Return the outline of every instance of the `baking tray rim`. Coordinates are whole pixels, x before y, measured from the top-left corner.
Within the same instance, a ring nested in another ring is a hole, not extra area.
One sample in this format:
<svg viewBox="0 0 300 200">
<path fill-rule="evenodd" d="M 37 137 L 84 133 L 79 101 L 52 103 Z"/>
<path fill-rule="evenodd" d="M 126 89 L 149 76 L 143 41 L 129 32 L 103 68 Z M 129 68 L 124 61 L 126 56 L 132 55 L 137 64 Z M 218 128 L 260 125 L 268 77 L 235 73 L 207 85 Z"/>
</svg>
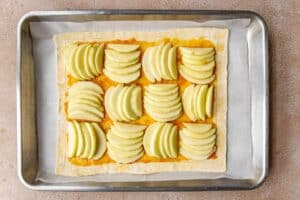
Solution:
<svg viewBox="0 0 300 200">
<path fill-rule="evenodd" d="M 22 184 L 29 189 L 33 190 L 50 191 L 203 191 L 210 190 L 214 191 L 219 190 L 250 190 L 258 188 L 265 182 L 269 174 L 269 63 L 268 40 L 268 28 L 266 22 L 263 17 L 254 11 L 244 10 L 182 10 L 184 9 L 176 10 L 163 10 L 129 9 L 101 9 L 99 10 L 52 10 L 30 11 L 23 15 L 20 19 L 17 26 L 17 40 L 16 63 L 16 104 L 17 110 L 16 114 L 17 120 L 16 119 L 17 129 L 17 175 Z M 22 118 L 21 114 L 22 110 L 21 103 L 21 82 L 22 78 L 21 71 L 21 58 L 22 36 L 22 28 L 24 24 L 33 17 L 54 16 L 81 15 L 92 15 L 90 14 L 97 15 L 208 15 L 216 15 L 247 16 L 252 16 L 256 17 L 263 28 L 263 37 L 265 38 L 264 45 L 264 51 L 265 55 L 263 61 L 265 68 L 265 74 L 264 78 L 265 86 L 265 98 L 264 103 L 265 109 L 264 128 L 263 132 L 265 137 L 264 144 L 265 148 L 264 157 L 264 168 L 262 168 L 262 173 L 255 183 L 248 186 L 243 186 L 237 187 L 231 186 L 201 187 L 203 186 L 184 187 L 180 186 L 164 187 L 146 187 L 142 186 L 136 187 L 117 187 L 95 186 L 81 186 L 73 185 L 67 186 L 59 184 L 55 185 L 38 185 L 30 183 L 25 179 L 22 169 L 22 161 L 23 157 L 22 146 Z"/>
</svg>

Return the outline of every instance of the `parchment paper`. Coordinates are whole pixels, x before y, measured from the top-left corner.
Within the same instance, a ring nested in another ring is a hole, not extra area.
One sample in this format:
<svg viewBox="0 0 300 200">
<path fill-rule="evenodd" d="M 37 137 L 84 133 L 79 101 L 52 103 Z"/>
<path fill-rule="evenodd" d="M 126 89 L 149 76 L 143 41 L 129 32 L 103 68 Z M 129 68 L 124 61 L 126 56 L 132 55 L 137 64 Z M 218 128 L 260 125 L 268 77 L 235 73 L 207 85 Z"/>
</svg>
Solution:
<svg viewBox="0 0 300 200">
<path fill-rule="evenodd" d="M 30 23 L 30 29 L 33 40 L 33 52 L 36 74 L 36 85 L 37 119 L 39 163 L 39 172 L 36 180 L 55 183 L 86 181 L 95 181 L 99 182 L 112 181 L 147 181 L 177 180 L 200 179 L 213 179 L 225 177 L 235 179 L 249 179 L 255 176 L 255 170 L 252 157 L 251 114 L 250 87 L 246 32 L 247 32 L 247 27 L 250 23 L 250 19 L 237 19 L 233 20 L 226 20 L 202 22 L 192 21 L 113 21 L 106 22 L 104 21 L 77 23 L 71 22 L 34 22 Z M 132 31 L 136 30 L 145 31 L 161 30 L 175 28 L 199 27 L 199 26 L 228 28 L 230 30 L 229 43 L 228 76 L 228 103 L 227 126 L 227 171 L 223 173 L 182 172 L 178 173 L 171 172 L 167 173 L 160 173 L 145 175 L 119 174 L 104 174 L 82 177 L 70 177 L 58 176 L 54 174 L 56 151 L 56 125 L 57 103 L 56 80 L 56 63 L 54 43 L 52 39 L 53 35 L 66 32 L 119 31 Z"/>
</svg>

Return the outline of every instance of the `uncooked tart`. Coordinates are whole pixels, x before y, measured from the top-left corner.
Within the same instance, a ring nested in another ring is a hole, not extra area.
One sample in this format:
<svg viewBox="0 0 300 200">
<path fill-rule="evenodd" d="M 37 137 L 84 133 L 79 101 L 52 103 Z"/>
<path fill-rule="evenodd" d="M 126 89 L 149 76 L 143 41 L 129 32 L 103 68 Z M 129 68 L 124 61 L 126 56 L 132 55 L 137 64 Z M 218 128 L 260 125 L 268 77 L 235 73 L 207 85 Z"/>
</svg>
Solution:
<svg viewBox="0 0 300 200">
<path fill-rule="evenodd" d="M 103 173 L 121 173 L 144 174 L 163 172 L 195 171 L 204 172 L 226 172 L 226 140 L 227 84 L 228 30 L 220 28 L 183 28 L 163 31 L 149 32 L 132 31 L 128 32 L 82 32 L 58 34 L 54 36 L 57 55 L 57 75 L 58 109 L 57 134 L 56 174 L 68 176 L 82 176 Z"/>
</svg>

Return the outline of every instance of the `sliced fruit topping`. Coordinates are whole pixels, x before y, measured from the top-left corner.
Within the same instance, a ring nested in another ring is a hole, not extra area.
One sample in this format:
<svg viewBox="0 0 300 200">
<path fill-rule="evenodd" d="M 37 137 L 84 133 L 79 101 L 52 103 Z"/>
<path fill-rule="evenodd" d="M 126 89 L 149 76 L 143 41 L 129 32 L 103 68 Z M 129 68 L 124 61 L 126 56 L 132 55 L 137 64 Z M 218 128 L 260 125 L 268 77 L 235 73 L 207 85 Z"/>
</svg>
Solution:
<svg viewBox="0 0 300 200">
<path fill-rule="evenodd" d="M 142 144 L 143 144 L 143 140 L 144 130 L 147 126 L 140 125 L 128 124 L 117 122 L 115 122 L 112 126 L 107 135 L 108 142 L 107 147 L 108 145 L 108 153 L 111 158 L 115 161 L 119 163 L 130 163 L 135 161 L 142 157 L 144 154 L 144 150 Z"/>
<path fill-rule="evenodd" d="M 178 118 L 182 115 L 182 107 L 179 95 L 179 89 L 177 85 L 175 84 L 152 84 L 145 87 L 144 98 L 144 106 L 147 113 L 154 119 L 158 121 L 165 122 L 174 120 Z"/>
<path fill-rule="evenodd" d="M 176 51 L 176 47 L 172 47 L 171 43 L 162 43 L 162 44 L 148 48 L 146 50 L 143 57 L 142 62 L 142 67 L 145 74 L 148 80 L 152 81 L 150 82 L 161 81 L 162 79 L 169 80 L 176 80 L 178 77 L 177 72 Z"/>
<path fill-rule="evenodd" d="M 216 129 L 212 127 L 212 124 L 188 123 L 184 123 L 185 127 L 180 130 L 179 133 L 180 139 L 179 152 L 185 157 L 189 159 L 196 160 L 201 160 L 208 159 L 216 150 Z"/>
<path fill-rule="evenodd" d="M 181 55 L 182 65 L 180 65 L 179 70 L 180 74 L 187 80 L 193 83 L 198 84 L 207 84 L 211 83 L 214 79 L 215 77 L 214 73 L 215 61 L 215 50 L 212 48 L 195 48 L 181 47 L 179 48 Z"/>
<path fill-rule="evenodd" d="M 207 117 L 212 117 L 213 109 L 214 98 L 213 97 L 213 90 L 214 86 L 212 84 L 208 89 L 208 85 L 189 85 L 185 90 L 183 94 L 182 99 L 184 111 L 187 115 L 192 121 L 201 120 L 206 120 Z"/>
<path fill-rule="evenodd" d="M 103 63 L 104 59 L 103 58 L 104 44 L 99 43 L 95 44 L 92 44 L 87 43 L 83 44 L 72 44 L 68 46 L 63 49 L 64 63 L 65 64 L 68 71 L 71 75 L 73 77 L 76 79 L 81 80 L 89 80 L 96 77 L 97 76 L 102 73 Z"/>
<path fill-rule="evenodd" d="M 106 49 L 105 50 L 105 64 L 104 62 L 105 67 L 103 71 L 106 76 L 112 80 L 119 83 L 129 83 L 134 81 L 138 79 L 140 75 L 141 62 L 140 64 L 139 59 L 141 53 L 139 49 L 139 45 L 135 44 L 131 45 L 127 44 L 108 44 Z"/>
<path fill-rule="evenodd" d="M 95 123 L 83 122 L 78 122 L 74 120 L 70 122 L 68 122 L 68 150 L 69 154 L 68 157 L 79 157 L 81 158 L 97 160 L 101 158 L 104 154 L 106 150 L 106 140 L 104 132 L 102 130 L 99 125 Z"/>
<path fill-rule="evenodd" d="M 170 123 L 167 123 L 157 122 L 152 124 L 146 129 L 143 141 L 144 148 L 147 154 L 154 157 L 163 158 L 176 158 L 178 149 L 177 140 L 178 135 L 176 126 Z"/>
<path fill-rule="evenodd" d="M 105 95 L 105 103 L 104 101 L 106 111 L 110 118 L 114 121 L 130 121 L 137 120 L 142 114 L 142 94 L 141 87 L 136 85 L 124 86 L 120 83 L 119 85 L 111 87 L 108 89 Z"/>
<path fill-rule="evenodd" d="M 104 109 L 102 104 L 103 98 L 103 91 L 101 87 L 97 84 L 92 82 L 86 81 L 80 81 L 71 86 L 68 91 L 67 101 L 68 105 L 67 110 L 67 114 L 69 119 L 84 120 L 89 121 L 100 122 L 104 116 L 104 112 L 103 114 Z"/>
</svg>

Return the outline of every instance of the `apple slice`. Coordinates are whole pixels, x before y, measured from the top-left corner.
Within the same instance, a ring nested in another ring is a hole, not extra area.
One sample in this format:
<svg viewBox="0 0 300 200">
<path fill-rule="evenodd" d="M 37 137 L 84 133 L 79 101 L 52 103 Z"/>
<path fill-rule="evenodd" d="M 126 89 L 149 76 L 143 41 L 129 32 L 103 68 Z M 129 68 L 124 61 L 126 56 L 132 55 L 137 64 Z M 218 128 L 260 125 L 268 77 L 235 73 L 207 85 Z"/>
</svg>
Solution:
<svg viewBox="0 0 300 200">
<path fill-rule="evenodd" d="M 190 123 L 183 123 L 184 126 L 189 130 L 193 132 L 203 133 L 208 131 L 212 128 L 212 124 L 208 123 L 208 124 Z"/>
<path fill-rule="evenodd" d="M 215 51 L 212 51 L 206 54 L 200 55 L 184 54 L 181 55 L 187 59 L 192 60 L 196 62 L 201 60 L 205 60 L 210 58 L 213 57 L 214 57 L 215 53 Z"/>
<path fill-rule="evenodd" d="M 151 156 L 157 157 L 161 157 L 160 153 L 158 137 L 163 126 L 163 123 L 157 122 L 156 122 L 152 124 L 146 129 L 143 142 L 144 148 L 147 154 L 148 154 Z"/>
<path fill-rule="evenodd" d="M 142 116 L 142 92 L 141 87 L 136 86 L 134 90 L 131 95 L 130 101 L 131 105 L 136 105 L 131 107 L 133 108 L 131 108 L 133 113 L 137 116 L 137 118 Z"/>
<path fill-rule="evenodd" d="M 151 93 L 154 95 L 158 95 L 167 96 L 169 95 L 178 94 L 178 89 L 180 88 L 176 87 L 172 88 L 170 86 L 170 89 L 165 91 L 163 90 L 164 91 L 159 91 L 162 90 L 158 88 L 152 89 L 150 88 L 152 88 L 151 85 L 147 87 L 145 87 L 146 92 Z"/>
<path fill-rule="evenodd" d="M 86 44 L 82 44 L 84 45 L 79 45 L 77 52 L 76 50 L 75 61 L 75 67 L 79 75 L 82 79 L 83 80 L 89 79 L 91 78 L 87 73 L 85 70 L 84 63 L 84 54 L 86 50 L 86 48 L 90 45 Z"/>
<path fill-rule="evenodd" d="M 176 158 L 178 154 L 177 151 L 178 153 L 178 141 L 177 137 L 178 137 L 177 127 L 175 126 L 173 126 L 171 131 L 170 134 L 169 139 L 168 137 L 169 143 L 170 157 L 172 158 Z"/>
<path fill-rule="evenodd" d="M 200 93 L 201 91 L 201 85 L 196 85 L 195 88 L 193 97 L 192 102 L 193 106 L 192 109 L 194 113 L 194 114 L 196 117 L 196 119 L 198 119 L 202 117 L 201 114 L 201 106 L 202 106 L 200 101 L 201 99 Z"/>
<path fill-rule="evenodd" d="M 145 104 L 146 104 L 152 107 L 166 108 L 174 106 L 178 104 L 180 104 L 180 97 L 177 97 L 175 100 L 171 101 L 164 102 L 154 101 L 150 99 L 148 98 L 150 97 L 145 96 L 144 99 Z"/>
<path fill-rule="evenodd" d="M 93 157 L 94 160 L 99 160 L 104 154 L 106 150 L 106 140 L 105 135 L 103 131 L 99 126 L 98 124 L 94 123 L 92 123 L 92 125 L 96 133 L 97 139 L 97 148 L 95 153 Z"/>
<path fill-rule="evenodd" d="M 115 121 L 115 120 L 119 119 L 119 117 L 115 109 L 117 107 L 113 107 L 114 101 L 115 101 L 115 97 L 114 93 L 115 91 L 115 87 L 110 87 L 105 94 L 104 101 L 105 108 L 108 115 L 111 119 Z"/>
<path fill-rule="evenodd" d="M 85 148 L 86 143 L 85 145 L 85 140 L 79 123 L 75 121 L 71 122 L 74 124 L 74 127 L 77 133 L 78 141 L 78 143 L 76 152 L 75 156 L 76 154 L 76 157 L 80 157 L 83 153 Z"/>
<path fill-rule="evenodd" d="M 136 51 L 128 53 L 121 53 L 113 50 L 107 49 L 105 51 L 106 59 L 116 62 L 120 63 L 124 62 L 128 62 L 138 59 L 140 55 L 140 51 Z"/>
<path fill-rule="evenodd" d="M 180 69 L 180 73 L 183 78 L 193 83 L 200 84 L 208 84 L 212 82 L 215 78 L 215 74 L 205 79 L 199 79 L 192 77 L 191 77 L 187 74 L 185 70 Z"/>
<path fill-rule="evenodd" d="M 176 48 L 177 47 L 172 47 L 174 48 L 171 48 L 168 54 L 168 70 L 171 77 L 171 79 L 176 80 L 177 80 L 178 76 L 177 69 Z"/>
<path fill-rule="evenodd" d="M 121 93 L 120 94 L 119 105 L 121 105 L 120 114 L 122 117 L 124 121 L 136 120 L 136 117 L 132 111 L 131 108 L 132 106 L 136 106 L 134 105 L 132 105 L 130 100 L 131 94 L 134 89 L 134 87 L 130 86 L 128 87 L 126 87 L 122 90 L 125 92 Z"/>
<path fill-rule="evenodd" d="M 184 134 L 192 138 L 198 139 L 202 139 L 210 137 L 211 135 L 215 134 L 216 130 L 217 129 L 213 128 L 208 131 L 203 133 L 195 132 L 192 131 L 188 129 L 184 128 L 181 130 L 185 133 Z"/>
<path fill-rule="evenodd" d="M 207 54 L 213 51 L 215 49 L 211 48 L 192 48 L 184 47 L 180 47 L 180 50 L 182 54 L 198 55 L 202 55 Z"/>
<path fill-rule="evenodd" d="M 125 68 L 129 66 L 133 65 L 139 62 L 139 58 L 136 59 L 128 62 L 123 62 L 121 63 L 109 60 L 105 60 L 105 68 L 113 69 L 112 68 L 118 69 Z"/>
<path fill-rule="evenodd" d="M 138 71 L 141 67 L 141 63 L 136 63 L 138 64 L 135 64 L 128 66 L 124 68 L 109 68 L 109 72 L 110 71 L 113 73 L 120 75 L 125 75 L 133 73 Z"/>
<path fill-rule="evenodd" d="M 124 139 L 131 139 L 141 137 L 143 135 L 143 131 L 137 132 L 130 132 L 126 130 L 124 130 L 120 131 L 120 130 L 114 127 L 113 128 L 112 126 L 111 131 L 113 134 L 118 136 Z"/>
<path fill-rule="evenodd" d="M 91 138 L 86 127 L 84 123 L 80 123 L 80 127 L 82 131 L 85 143 L 85 147 L 83 153 L 80 157 L 82 158 L 86 158 L 88 157 L 91 150 Z"/>
<path fill-rule="evenodd" d="M 164 140 L 167 135 L 169 135 L 170 131 L 172 127 L 170 124 L 166 123 L 165 123 L 162 128 L 158 136 L 159 148 L 160 153 L 162 158 L 166 158 L 168 157 L 167 150 L 166 152 L 167 147 L 164 144 Z"/>
<path fill-rule="evenodd" d="M 145 74 L 147 78 L 150 82 L 155 82 L 155 78 L 153 74 L 152 75 L 152 71 L 151 68 L 153 67 L 152 64 L 151 60 L 152 58 L 150 57 L 150 53 L 152 53 L 152 51 L 153 47 L 151 47 L 147 49 L 146 50 L 143 56 L 142 61 L 142 67 Z"/>
<path fill-rule="evenodd" d="M 95 59 L 94 64 L 95 62 L 95 68 L 98 74 L 100 74 L 102 70 L 103 66 L 104 54 L 104 45 L 102 42 L 96 49 L 95 55 Z"/>
<path fill-rule="evenodd" d="M 125 130 L 129 132 L 137 132 L 144 131 L 146 128 L 147 127 L 143 125 L 129 124 L 128 124 L 120 122 L 114 122 L 114 126 L 115 128 L 121 130 L 119 131 L 124 130 Z"/>
<path fill-rule="evenodd" d="M 83 120 L 98 122 L 101 122 L 102 121 L 100 116 L 93 113 L 87 112 L 89 111 L 79 110 L 81 111 L 77 110 L 70 110 L 72 111 L 68 111 L 68 116 L 70 119 Z"/>
<path fill-rule="evenodd" d="M 187 87 L 184 92 L 182 97 L 183 105 L 184 110 L 187 115 L 192 121 L 196 121 L 196 117 L 194 113 L 193 106 L 192 101 L 193 103 L 193 97 L 195 88 L 194 85 L 191 85 Z"/>
<path fill-rule="evenodd" d="M 161 92 L 163 92 L 161 93 L 166 92 L 173 89 L 178 88 L 177 84 L 151 84 L 146 87 L 151 91 Z"/>
<path fill-rule="evenodd" d="M 215 60 L 215 58 L 214 57 L 210 57 L 206 58 L 206 56 L 204 59 L 200 60 L 193 60 L 189 59 L 184 56 L 182 56 L 182 63 L 185 65 L 202 65 L 206 64 Z"/>
<path fill-rule="evenodd" d="M 121 157 L 133 157 L 137 155 L 142 151 L 143 151 L 143 148 L 141 147 L 137 149 L 128 151 L 126 151 L 122 148 L 118 148 L 120 147 L 114 145 L 109 142 L 107 144 L 108 149 L 113 152 L 118 154 Z"/>
<path fill-rule="evenodd" d="M 125 75 L 127 76 L 117 74 L 112 72 L 113 71 L 109 71 L 107 68 L 103 70 L 104 74 L 112 80 L 116 82 L 123 83 L 129 83 L 134 81 L 138 79 L 140 75 L 140 71 L 138 71 Z"/>
<path fill-rule="evenodd" d="M 75 125 L 71 122 L 69 122 L 68 125 L 68 156 L 70 157 L 74 157 L 76 154 L 78 142 L 78 136 L 77 136 L 78 134 L 76 130 Z"/>
<path fill-rule="evenodd" d="M 192 138 L 186 135 L 186 133 L 181 130 L 179 133 L 181 140 L 185 143 L 189 145 L 205 145 L 210 143 L 214 141 L 215 141 L 216 137 L 216 134 L 210 136 L 204 139 L 200 139 Z"/>
<path fill-rule="evenodd" d="M 156 46 L 157 47 L 152 47 L 148 48 L 150 52 L 149 53 L 149 64 L 151 67 L 150 66 L 151 72 L 157 81 L 161 81 L 161 77 L 159 73 L 158 68 L 156 65 L 156 59 L 159 59 L 155 57 L 159 56 L 158 55 L 157 53 L 158 47 Z"/>
<path fill-rule="evenodd" d="M 120 146 L 128 146 L 128 147 L 133 145 L 140 144 L 141 144 L 143 140 L 142 137 L 133 138 L 129 139 L 125 139 L 122 137 L 120 137 L 113 132 L 112 133 L 110 129 L 107 134 L 107 137 L 108 141 L 109 141 L 114 144 Z"/>
<path fill-rule="evenodd" d="M 199 117 L 201 120 L 205 120 L 206 118 L 205 112 L 206 104 L 206 98 L 208 87 L 208 85 L 202 85 L 200 90 L 199 97 L 199 102 L 198 100 L 200 107 L 200 109 L 198 111 Z"/>
<path fill-rule="evenodd" d="M 213 71 L 215 66 L 215 61 L 211 61 L 213 62 L 210 62 L 204 65 L 186 65 L 185 63 L 184 67 L 186 67 L 188 69 L 198 72 Z"/>
<path fill-rule="evenodd" d="M 162 54 L 162 50 L 164 46 L 163 42 L 162 44 L 159 45 L 156 49 L 155 55 L 155 59 L 154 66 L 157 72 L 161 79 L 163 76 L 162 71 L 162 67 L 160 62 L 161 60 Z"/>
<path fill-rule="evenodd" d="M 91 71 L 94 77 L 98 75 L 99 75 L 100 72 L 97 70 L 95 61 L 96 49 L 97 51 L 96 46 L 95 48 L 92 44 L 91 46 L 88 53 L 87 57 L 85 57 L 87 61 L 87 63 L 86 63 Z M 102 61 L 103 63 L 103 60 Z"/>
<path fill-rule="evenodd" d="M 104 93 L 102 89 L 98 84 L 88 81 L 81 81 L 79 82 L 78 82 L 73 85 L 72 86 L 69 90 L 69 94 L 77 92 L 81 93 L 79 92 L 82 92 L 79 90 L 88 90 L 93 91 L 97 93 L 102 94 Z"/>
<path fill-rule="evenodd" d="M 154 119 L 158 121 L 163 122 L 172 121 L 178 118 L 182 115 L 182 110 L 181 108 L 177 110 L 173 111 L 173 113 L 164 113 L 152 112 L 154 111 L 149 108 L 150 107 L 145 107 L 146 110 L 149 115 Z"/>
<path fill-rule="evenodd" d="M 212 154 L 213 153 L 215 152 L 215 148 L 213 149 L 208 153 L 204 155 L 200 155 L 192 153 L 188 151 L 184 148 L 180 148 L 180 153 L 187 158 L 194 160 L 204 160 L 209 158 Z"/>
<path fill-rule="evenodd" d="M 207 92 L 206 101 L 206 114 L 208 117 L 212 117 L 213 100 L 213 91 L 214 87 L 215 86 L 211 85 L 208 90 Z"/>
<path fill-rule="evenodd" d="M 103 112 L 101 110 L 89 105 L 85 104 L 74 104 L 70 103 L 69 105 L 68 103 L 68 111 L 71 113 L 77 111 L 82 111 L 93 114 L 96 116 L 99 116 L 101 119 L 104 115 Z M 82 121 L 83 120 L 85 119 L 83 115 Z M 70 114 L 69 117 L 71 117 Z"/>
<path fill-rule="evenodd" d="M 107 44 L 107 48 L 109 48 L 116 51 L 124 53 L 128 53 L 134 51 L 135 51 L 141 46 L 137 44 L 113 44 L 109 43 L 111 44 Z"/>
<path fill-rule="evenodd" d="M 168 64 L 168 58 L 169 52 L 171 48 L 171 44 L 170 43 L 166 43 L 168 44 L 163 45 L 161 52 L 160 60 L 158 61 L 161 63 L 159 63 L 161 70 L 162 74 L 162 78 L 169 80 L 173 79 L 172 78 L 169 71 Z"/>
<path fill-rule="evenodd" d="M 144 155 L 144 151 L 139 152 L 137 155 L 130 157 L 123 157 L 119 155 L 115 152 L 111 151 L 108 147 L 108 153 L 111 158 L 115 161 L 119 163 L 125 163 L 123 164 L 131 163 L 139 159 Z"/>
<path fill-rule="evenodd" d="M 90 159 L 94 157 L 92 156 L 94 156 L 96 152 L 97 142 L 97 136 L 95 131 L 93 127 L 90 123 L 84 123 L 84 125 L 86 129 L 88 134 L 89 134 L 90 142 L 90 151 L 88 153 L 87 158 Z"/>
<path fill-rule="evenodd" d="M 88 45 L 85 49 L 83 57 L 83 64 L 85 73 L 87 74 L 89 78 L 93 78 L 94 76 L 94 75 L 91 69 L 94 66 L 89 66 L 89 56 L 90 50 L 92 47 L 92 45 L 88 44 Z"/>
<path fill-rule="evenodd" d="M 180 65 L 179 69 L 190 77 L 196 79 L 204 79 L 208 78 L 213 75 L 213 70 L 205 71 L 199 71 L 201 72 L 193 70 L 192 70 L 184 65 Z"/>
</svg>

